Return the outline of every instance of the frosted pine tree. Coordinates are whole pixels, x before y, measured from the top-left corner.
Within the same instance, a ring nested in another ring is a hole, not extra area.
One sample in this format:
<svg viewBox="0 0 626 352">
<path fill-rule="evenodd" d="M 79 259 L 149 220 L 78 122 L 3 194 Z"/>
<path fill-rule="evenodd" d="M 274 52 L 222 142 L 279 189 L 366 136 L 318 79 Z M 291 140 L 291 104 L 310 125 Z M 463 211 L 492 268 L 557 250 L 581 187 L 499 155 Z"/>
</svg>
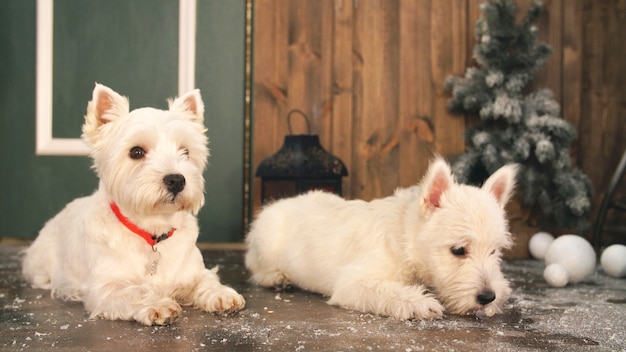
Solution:
<svg viewBox="0 0 626 352">
<path fill-rule="evenodd" d="M 542 13 L 542 3 L 534 2 L 528 13 L 518 26 L 515 19 L 516 6 L 514 0 L 488 0 L 481 5 L 482 15 L 476 24 L 475 31 L 476 42 L 473 52 L 477 67 L 468 67 L 464 77 L 448 77 L 445 87 L 453 94 L 448 104 L 450 111 L 461 114 L 478 115 L 481 121 L 478 125 L 467 130 L 465 134 L 467 150 L 453 161 L 452 169 L 460 183 L 480 184 L 498 168 L 507 163 L 518 163 L 517 192 L 525 206 L 534 214 L 539 214 L 540 224 L 546 228 L 574 229 L 580 231 L 587 227 L 590 208 L 591 185 L 586 175 L 570 164 L 569 148 L 576 135 L 575 127 L 560 117 L 560 107 L 550 90 L 542 89 L 528 94 L 524 89 L 537 71 L 548 59 L 551 49 L 548 45 L 537 41 L 537 29 L 533 24 Z"/>
</svg>

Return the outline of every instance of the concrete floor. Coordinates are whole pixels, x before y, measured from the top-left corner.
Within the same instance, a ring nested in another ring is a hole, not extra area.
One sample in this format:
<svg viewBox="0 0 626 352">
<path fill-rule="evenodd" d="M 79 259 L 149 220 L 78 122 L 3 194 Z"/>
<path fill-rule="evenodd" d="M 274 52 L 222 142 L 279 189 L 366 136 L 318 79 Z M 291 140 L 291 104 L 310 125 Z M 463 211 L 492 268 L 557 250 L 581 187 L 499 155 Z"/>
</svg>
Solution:
<svg viewBox="0 0 626 352">
<path fill-rule="evenodd" d="M 231 317 L 216 316 L 189 308 L 185 309 L 182 317 L 174 325 L 162 327 L 146 327 L 134 322 L 97 320 L 88 320 L 81 303 L 70 303 L 51 299 L 48 291 L 32 289 L 25 284 L 19 273 L 18 253 L 24 246 L 0 243 L 0 351 L 38 350 L 53 351 L 195 351 L 208 350 L 241 351 L 308 351 L 319 350 L 342 351 L 362 351 L 375 350 L 408 352 L 415 351 L 626 351 L 626 281 L 607 277 L 601 270 L 582 283 L 559 289 L 547 287 L 541 276 L 543 263 L 531 260 L 506 261 L 504 265 L 505 274 L 514 284 L 514 292 L 502 315 L 480 320 L 472 316 L 448 316 L 434 321 L 404 321 L 346 310 L 325 304 L 325 297 L 297 290 L 279 293 L 249 285 L 246 281 L 247 275 L 242 263 L 243 251 L 234 249 L 210 249 L 203 252 L 208 267 L 219 265 L 222 281 L 236 288 L 247 300 L 246 309 Z"/>
</svg>

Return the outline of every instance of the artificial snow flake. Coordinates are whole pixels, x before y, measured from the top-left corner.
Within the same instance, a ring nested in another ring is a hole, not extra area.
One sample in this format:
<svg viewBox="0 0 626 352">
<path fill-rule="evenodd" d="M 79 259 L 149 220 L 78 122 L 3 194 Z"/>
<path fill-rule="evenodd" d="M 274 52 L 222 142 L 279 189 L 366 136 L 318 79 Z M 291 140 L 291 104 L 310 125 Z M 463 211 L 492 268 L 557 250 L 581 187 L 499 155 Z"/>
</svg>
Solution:
<svg viewBox="0 0 626 352">
<path fill-rule="evenodd" d="M 505 86 L 506 89 L 513 92 L 518 92 L 522 90 L 526 82 L 522 79 L 521 75 L 511 75 L 513 76 L 509 77 Z"/>
<path fill-rule="evenodd" d="M 554 145 L 548 140 L 542 140 L 537 143 L 535 150 L 535 154 L 540 163 L 545 163 L 553 159 L 555 155 Z"/>
<path fill-rule="evenodd" d="M 509 119 L 513 122 L 519 122 L 521 118 L 522 113 L 520 101 L 517 99 L 512 98 L 505 94 L 500 94 L 496 99 L 493 105 L 493 114 L 495 118 L 502 117 Z"/>
<path fill-rule="evenodd" d="M 493 114 L 493 112 L 492 105 L 486 105 L 482 107 L 479 112 L 479 116 L 483 119 L 487 119 L 491 117 Z"/>
<path fill-rule="evenodd" d="M 485 132 L 480 132 L 475 134 L 472 138 L 472 144 L 476 147 L 478 148 L 483 145 L 489 142 L 489 134 Z"/>
<path fill-rule="evenodd" d="M 589 211 L 591 205 L 589 198 L 584 196 L 585 194 L 584 190 L 586 189 L 585 180 L 580 176 L 583 176 L 579 174 L 574 177 L 563 181 L 567 189 L 563 193 L 567 192 L 569 195 L 566 200 L 566 204 L 570 211 L 575 214 L 580 216 L 584 214 Z"/>
<path fill-rule="evenodd" d="M 519 155 L 522 160 L 526 160 L 529 157 L 530 153 L 530 145 L 527 140 L 528 139 L 522 138 L 518 139 L 514 142 L 514 149 Z"/>
<path fill-rule="evenodd" d="M 500 85 L 504 79 L 504 75 L 499 71 L 495 71 L 497 72 L 491 72 L 486 76 L 485 80 L 487 84 L 489 87 L 493 87 L 496 85 Z"/>
<path fill-rule="evenodd" d="M 465 78 L 469 80 L 473 79 L 479 74 L 479 70 L 478 70 L 474 68 L 468 68 L 466 71 L 466 73 Z"/>
</svg>

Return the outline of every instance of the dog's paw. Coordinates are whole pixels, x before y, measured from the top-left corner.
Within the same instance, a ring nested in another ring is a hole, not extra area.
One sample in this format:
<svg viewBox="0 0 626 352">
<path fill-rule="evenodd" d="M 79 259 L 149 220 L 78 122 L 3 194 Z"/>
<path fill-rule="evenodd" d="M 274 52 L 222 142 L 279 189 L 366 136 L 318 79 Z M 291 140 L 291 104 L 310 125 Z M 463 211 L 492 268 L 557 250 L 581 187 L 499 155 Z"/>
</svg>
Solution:
<svg viewBox="0 0 626 352">
<path fill-rule="evenodd" d="M 410 299 L 402 300 L 394 303 L 390 303 L 390 307 L 396 307 L 391 309 L 392 310 L 391 315 L 401 320 L 418 319 L 416 320 L 425 319 L 431 319 L 443 316 L 445 308 L 443 306 L 437 299 L 430 295 L 418 295 Z"/>
<path fill-rule="evenodd" d="M 251 278 L 252 282 L 264 287 L 272 288 L 280 291 L 287 290 L 291 287 L 291 283 L 283 272 L 278 270 L 272 270 L 274 271 L 262 272 L 258 272 L 253 274 Z"/>
<path fill-rule="evenodd" d="M 236 312 L 242 309 L 245 305 L 245 299 L 233 289 L 227 286 L 223 286 L 216 289 L 211 292 L 207 292 L 206 301 L 201 304 L 200 308 L 211 313 L 224 314 L 228 314 Z"/>
<path fill-rule="evenodd" d="M 414 304 L 413 308 L 414 312 L 411 318 L 416 319 L 430 319 L 437 318 L 443 316 L 445 309 L 443 305 L 435 298 L 430 296 L 426 296 L 416 304 Z"/>
<path fill-rule="evenodd" d="M 182 309 L 180 305 L 172 299 L 164 302 L 160 302 L 154 305 L 144 307 L 135 314 L 134 319 L 142 324 L 150 326 L 155 325 L 168 325 L 173 323 L 182 313 Z"/>
</svg>

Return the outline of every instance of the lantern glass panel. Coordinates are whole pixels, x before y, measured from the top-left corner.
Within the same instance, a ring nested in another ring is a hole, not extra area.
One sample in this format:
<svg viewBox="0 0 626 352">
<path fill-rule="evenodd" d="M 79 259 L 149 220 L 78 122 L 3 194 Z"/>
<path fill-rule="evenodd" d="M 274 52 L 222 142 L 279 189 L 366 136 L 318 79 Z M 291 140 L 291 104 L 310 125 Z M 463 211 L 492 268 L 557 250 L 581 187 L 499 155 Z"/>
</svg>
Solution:
<svg viewBox="0 0 626 352">
<path fill-rule="evenodd" d="M 290 179 L 262 179 L 262 202 L 265 203 L 268 201 L 283 198 L 294 196 L 298 193 L 296 180 Z"/>
</svg>

